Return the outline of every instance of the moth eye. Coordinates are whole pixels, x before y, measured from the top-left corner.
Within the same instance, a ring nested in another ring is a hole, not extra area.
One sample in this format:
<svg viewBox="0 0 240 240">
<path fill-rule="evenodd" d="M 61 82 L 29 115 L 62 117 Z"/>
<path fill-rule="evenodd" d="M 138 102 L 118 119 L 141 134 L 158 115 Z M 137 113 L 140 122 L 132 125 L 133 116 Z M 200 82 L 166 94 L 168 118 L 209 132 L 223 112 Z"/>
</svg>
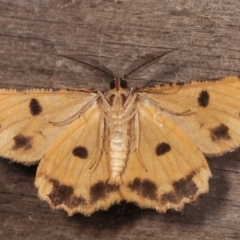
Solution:
<svg viewBox="0 0 240 240">
<path fill-rule="evenodd" d="M 126 80 L 122 80 L 121 78 L 120 83 L 120 87 L 124 89 L 128 88 L 127 87 L 127 81 Z"/>
<path fill-rule="evenodd" d="M 115 80 L 112 80 L 110 83 L 110 89 L 114 89 L 115 87 Z"/>
</svg>

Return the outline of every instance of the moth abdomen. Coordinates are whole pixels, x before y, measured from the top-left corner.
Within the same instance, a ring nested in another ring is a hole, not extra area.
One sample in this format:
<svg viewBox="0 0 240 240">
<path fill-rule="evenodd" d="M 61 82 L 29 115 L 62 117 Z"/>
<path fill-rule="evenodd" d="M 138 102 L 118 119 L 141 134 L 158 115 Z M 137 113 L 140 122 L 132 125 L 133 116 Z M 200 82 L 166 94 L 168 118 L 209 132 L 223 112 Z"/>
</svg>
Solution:
<svg viewBox="0 0 240 240">
<path fill-rule="evenodd" d="M 119 126 L 113 126 L 113 129 L 117 127 L 117 130 L 113 130 L 111 136 L 110 134 L 109 152 L 110 164 L 110 168 L 111 174 L 108 183 L 112 185 L 121 185 L 122 183 L 121 176 L 124 169 L 126 165 L 126 161 L 128 156 L 129 149 L 128 144 L 129 146 L 129 138 L 127 134 L 127 126 L 122 126 L 122 132 L 119 128 Z"/>
</svg>

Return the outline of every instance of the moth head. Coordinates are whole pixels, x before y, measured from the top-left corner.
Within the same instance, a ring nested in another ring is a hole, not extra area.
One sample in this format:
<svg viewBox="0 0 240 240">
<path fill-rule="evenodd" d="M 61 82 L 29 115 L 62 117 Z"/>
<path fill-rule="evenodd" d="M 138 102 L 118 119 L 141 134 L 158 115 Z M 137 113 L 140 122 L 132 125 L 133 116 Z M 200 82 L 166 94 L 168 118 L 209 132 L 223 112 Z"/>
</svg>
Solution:
<svg viewBox="0 0 240 240">
<path fill-rule="evenodd" d="M 124 90 L 128 88 L 127 83 L 127 81 L 121 78 L 113 78 L 115 79 L 111 81 L 110 84 L 110 89 L 112 90 L 114 89 L 119 92 L 120 91 L 123 89 Z"/>
</svg>

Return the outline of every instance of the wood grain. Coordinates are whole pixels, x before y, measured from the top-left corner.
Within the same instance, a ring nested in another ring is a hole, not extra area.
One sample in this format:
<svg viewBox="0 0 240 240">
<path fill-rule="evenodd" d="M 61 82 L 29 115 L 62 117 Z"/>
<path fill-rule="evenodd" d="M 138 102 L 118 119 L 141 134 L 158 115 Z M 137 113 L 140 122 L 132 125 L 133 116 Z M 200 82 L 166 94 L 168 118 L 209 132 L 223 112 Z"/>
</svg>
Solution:
<svg viewBox="0 0 240 240">
<path fill-rule="evenodd" d="M 69 55 L 78 58 L 95 59 L 113 71 L 116 76 L 122 76 L 131 64 L 141 62 L 143 56 L 173 49 L 178 49 L 146 69 L 131 76 L 129 80 L 132 86 L 140 86 L 153 81 L 161 82 L 216 78 L 231 75 L 240 75 L 240 2 L 236 0 L 203 1 L 180 0 L 160 1 L 152 0 L 144 1 L 108 0 L 82 1 L 78 0 L 28 1 L 24 0 L 12 1 L 0 0 L 0 87 L 56 87 L 49 79 L 50 76 L 66 86 L 77 87 L 87 86 L 99 89 L 107 88 L 107 78 L 98 72 L 66 59 L 49 54 L 54 53 Z M 57 239 L 194 239 L 240 239 L 240 150 L 220 157 L 208 159 L 213 176 L 210 182 L 210 192 L 200 197 L 198 205 L 185 207 L 182 213 L 169 211 L 165 214 L 159 214 L 152 210 L 142 210 L 132 204 L 123 203 L 112 207 L 109 211 L 104 212 L 100 211 L 87 218 L 79 214 L 70 218 L 62 211 L 52 211 L 46 203 L 38 200 L 37 191 L 33 185 L 36 167 L 27 167 L 0 159 L 0 239 Z"/>
</svg>

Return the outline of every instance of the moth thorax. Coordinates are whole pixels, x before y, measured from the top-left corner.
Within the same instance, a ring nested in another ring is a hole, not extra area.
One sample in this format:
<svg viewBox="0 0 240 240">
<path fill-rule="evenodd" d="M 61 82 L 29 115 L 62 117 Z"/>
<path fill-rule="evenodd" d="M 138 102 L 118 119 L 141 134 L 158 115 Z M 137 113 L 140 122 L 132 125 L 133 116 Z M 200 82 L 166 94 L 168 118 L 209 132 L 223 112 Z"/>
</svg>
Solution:
<svg viewBox="0 0 240 240">
<path fill-rule="evenodd" d="M 111 107 L 117 109 L 121 109 L 123 108 L 128 96 L 128 93 L 114 93 L 116 92 L 112 93 L 108 98 L 108 101 Z"/>
</svg>

